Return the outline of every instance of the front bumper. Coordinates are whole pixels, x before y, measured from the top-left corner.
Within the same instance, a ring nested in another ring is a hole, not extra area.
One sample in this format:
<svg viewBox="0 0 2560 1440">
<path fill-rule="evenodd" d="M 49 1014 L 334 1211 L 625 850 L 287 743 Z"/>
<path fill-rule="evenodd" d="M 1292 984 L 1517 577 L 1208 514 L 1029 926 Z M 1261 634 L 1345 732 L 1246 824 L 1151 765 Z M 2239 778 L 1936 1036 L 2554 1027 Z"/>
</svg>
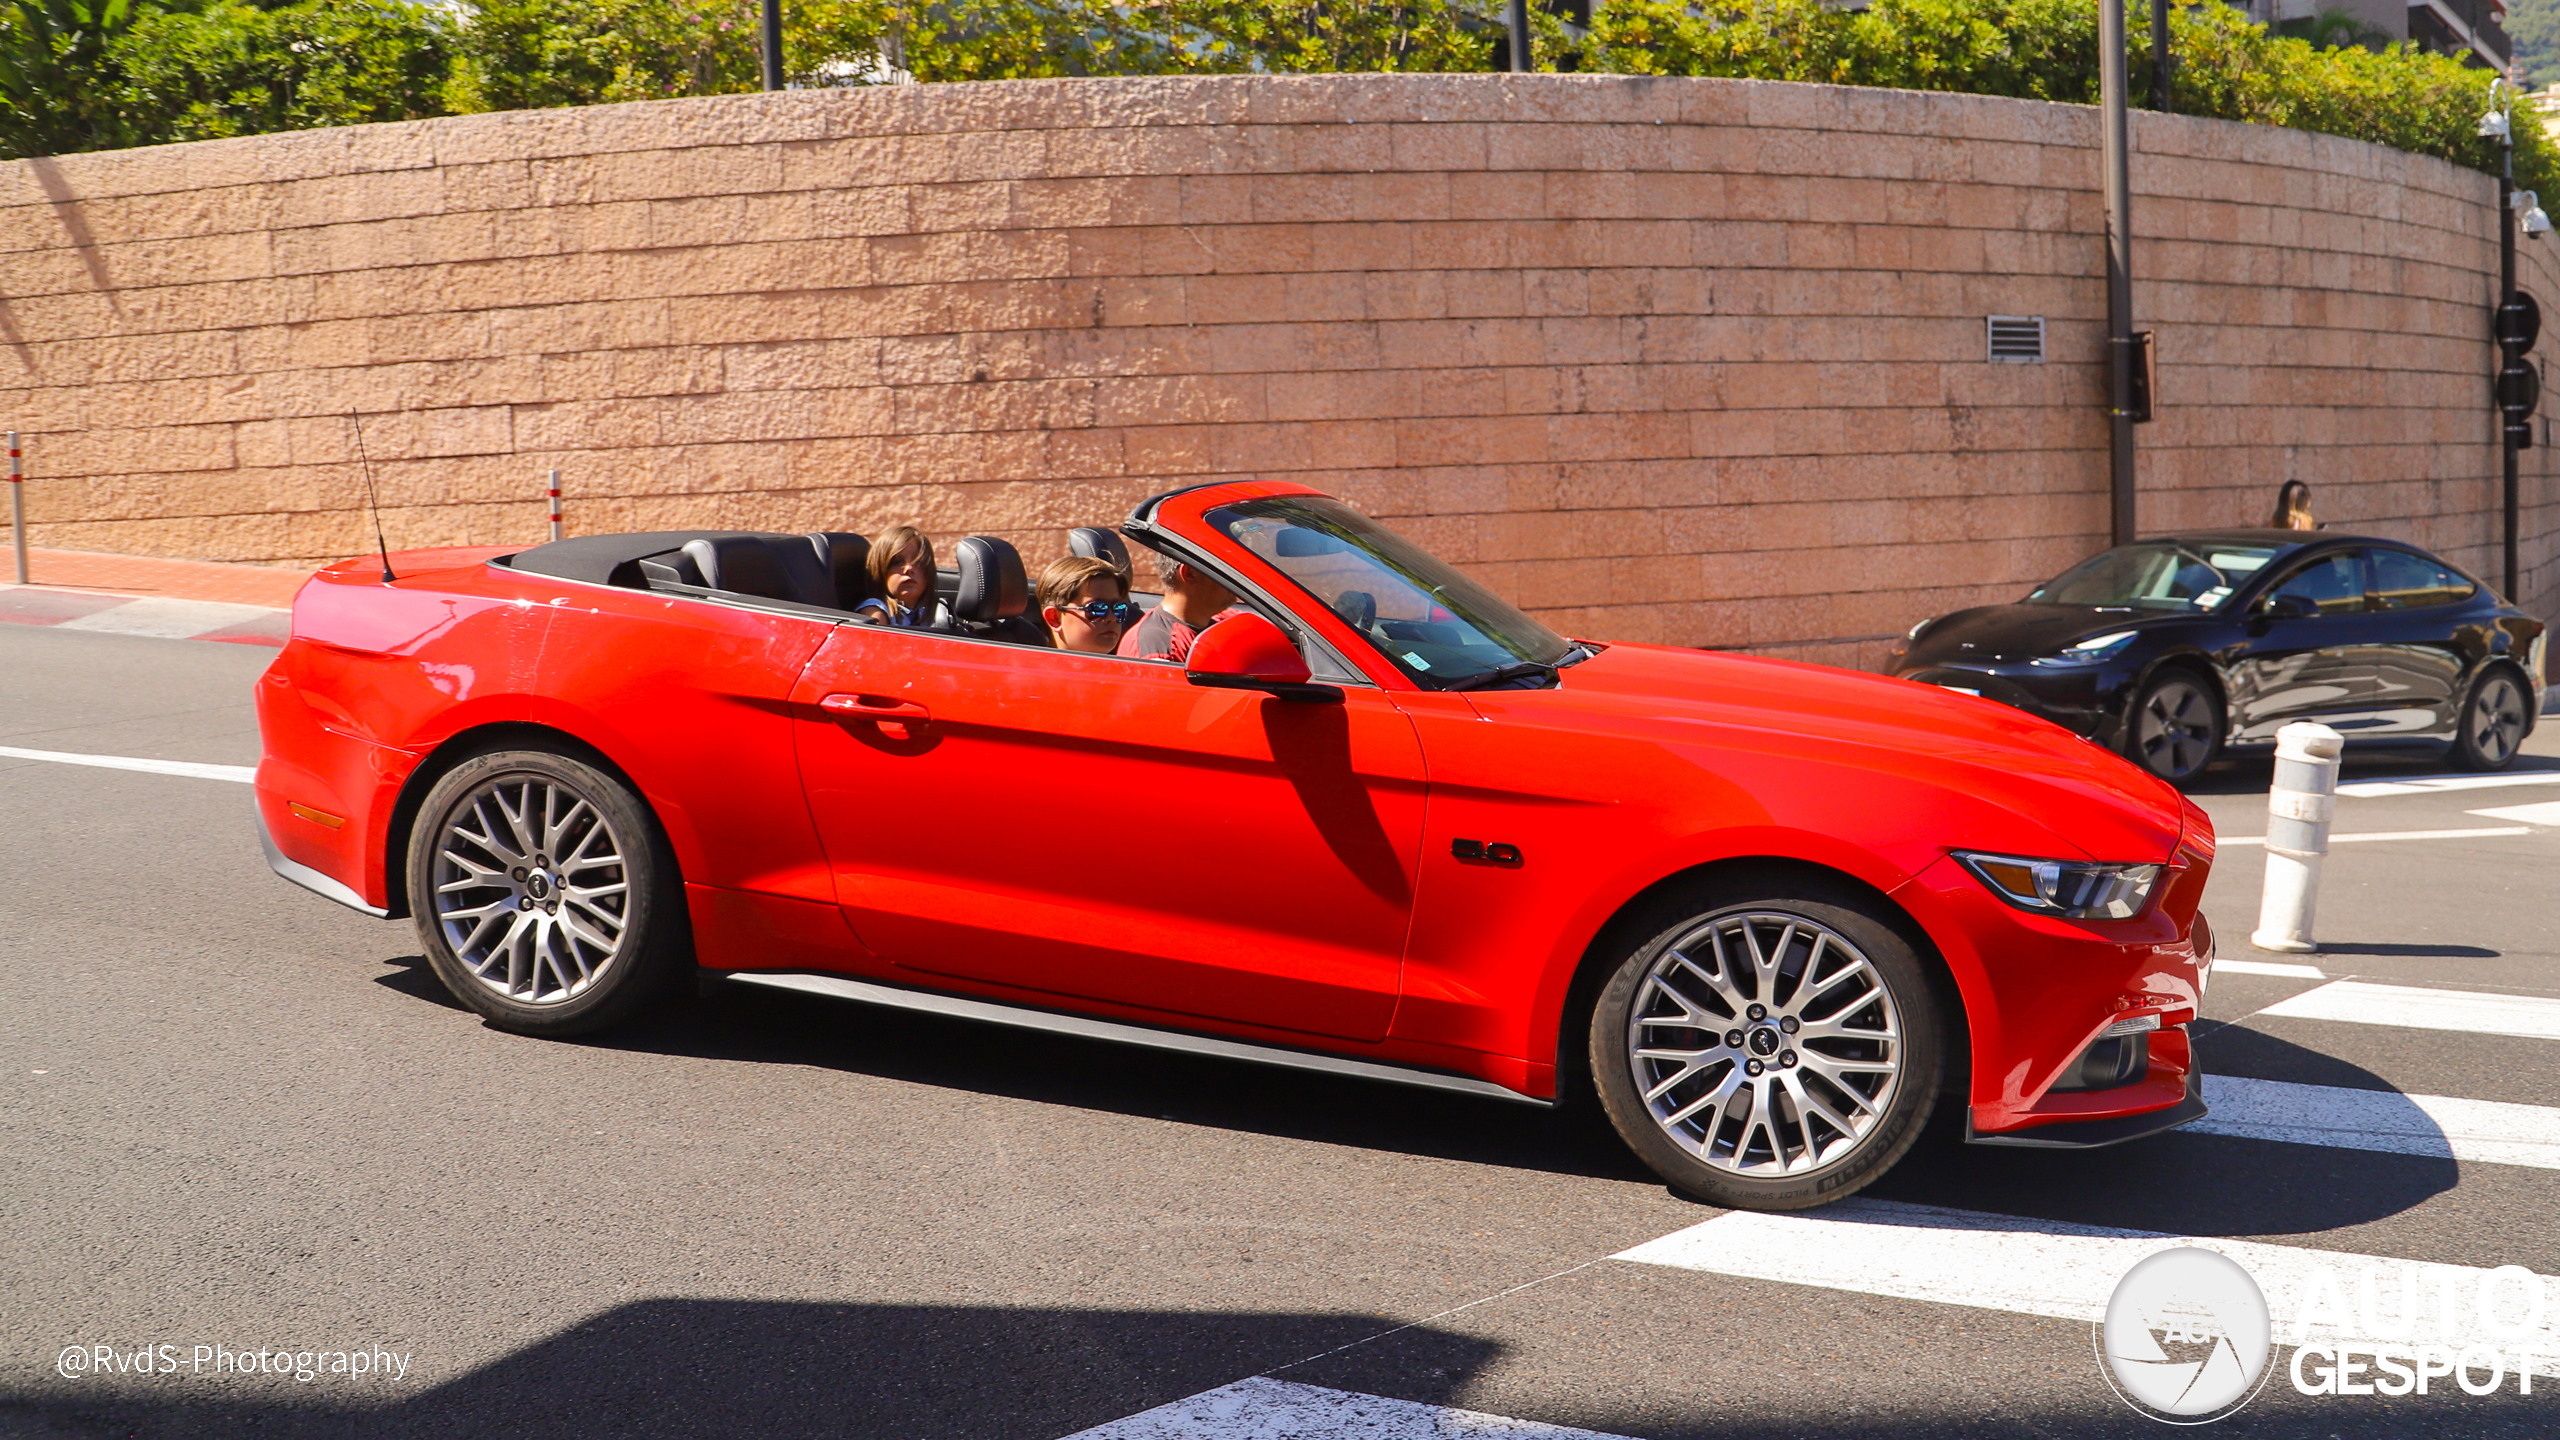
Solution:
<svg viewBox="0 0 2560 1440">
<path fill-rule="evenodd" d="M 1965 1141 L 1972 1144 L 2055 1149 L 2100 1148 L 2170 1130 L 2202 1118 L 2209 1112 L 2202 1097 L 2202 1071 L 2191 1066 L 2187 1072 L 2184 1099 L 2170 1107 L 2143 1113 L 2088 1120 L 2055 1122 L 2022 1130 L 1993 1134 L 1977 1134 L 1968 1111 L 1965 1124 Z"/>
<path fill-rule="evenodd" d="M 1928 931 L 1957 982 L 1972 1065 L 1966 1121 L 1968 1139 L 2062 1147 L 2112 1143 L 2195 1119 L 2195 1064 L 2187 1029 L 2196 1016 L 2210 955 L 2210 930 L 2195 923 L 2211 857 L 2183 842 L 2172 856 L 2162 892 L 2142 915 L 2129 920 L 2079 922 L 2022 912 L 2003 904 L 1952 859 L 1932 865 L 1893 894 Z M 2111 1027 L 2156 1016 L 2143 1047 L 2140 1074 L 2102 1089 L 2071 1089 L 2083 1058 Z"/>
</svg>

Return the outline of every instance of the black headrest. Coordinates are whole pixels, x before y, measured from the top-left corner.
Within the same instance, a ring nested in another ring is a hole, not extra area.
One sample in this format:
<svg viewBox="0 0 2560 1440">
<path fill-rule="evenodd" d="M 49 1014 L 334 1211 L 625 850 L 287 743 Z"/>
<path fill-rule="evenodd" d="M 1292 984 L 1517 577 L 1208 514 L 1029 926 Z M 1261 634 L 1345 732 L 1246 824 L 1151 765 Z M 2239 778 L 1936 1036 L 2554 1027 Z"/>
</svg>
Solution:
<svg viewBox="0 0 2560 1440">
<path fill-rule="evenodd" d="M 693 562 L 707 588 L 745 595 L 833 606 L 833 584 L 804 540 L 753 535 L 735 535 L 696 539 L 683 544 L 682 554 Z"/>
<path fill-rule="evenodd" d="M 957 578 L 949 603 L 953 618 L 965 622 L 991 622 L 1021 615 L 1027 606 L 1028 589 L 1023 562 L 1011 543 L 990 536 L 971 536 L 958 541 L 954 548 Z"/>
<path fill-rule="evenodd" d="M 1070 554 L 1079 557 L 1100 559 L 1112 565 L 1126 583 L 1132 572 L 1131 557 L 1124 539 L 1116 530 L 1100 527 L 1079 527 L 1068 532 L 1067 540 Z"/>
<path fill-rule="evenodd" d="M 832 579 L 833 599 L 829 602 L 838 608 L 853 609 L 870 596 L 870 580 L 867 569 L 870 544 L 862 535 L 837 532 L 815 532 L 805 537 Z"/>
</svg>

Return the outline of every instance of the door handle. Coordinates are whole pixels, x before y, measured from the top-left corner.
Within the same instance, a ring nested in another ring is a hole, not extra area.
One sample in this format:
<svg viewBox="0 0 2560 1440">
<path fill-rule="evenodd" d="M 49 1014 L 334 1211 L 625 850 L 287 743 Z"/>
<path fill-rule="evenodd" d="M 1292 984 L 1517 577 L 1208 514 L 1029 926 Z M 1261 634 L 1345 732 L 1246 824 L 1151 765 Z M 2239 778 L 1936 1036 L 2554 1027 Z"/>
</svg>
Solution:
<svg viewBox="0 0 2560 1440">
<path fill-rule="evenodd" d="M 922 705 L 875 695 L 837 693 L 825 696 L 820 702 L 820 708 L 839 719 L 921 724 L 930 721 L 930 711 Z"/>
</svg>

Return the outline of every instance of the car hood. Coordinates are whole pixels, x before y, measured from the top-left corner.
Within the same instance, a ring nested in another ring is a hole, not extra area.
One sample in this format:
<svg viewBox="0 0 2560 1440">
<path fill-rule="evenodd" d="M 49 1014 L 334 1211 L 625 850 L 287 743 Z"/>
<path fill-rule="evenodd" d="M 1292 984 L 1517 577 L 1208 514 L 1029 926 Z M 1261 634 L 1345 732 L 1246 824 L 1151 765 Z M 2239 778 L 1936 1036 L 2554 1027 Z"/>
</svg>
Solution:
<svg viewBox="0 0 2560 1440">
<path fill-rule="evenodd" d="M 2118 609 L 2036 603 L 2019 603 L 1962 610 L 1934 620 L 1904 651 L 1900 667 L 2026 660 L 2051 655 L 2079 640 L 2116 631 L 2143 628 L 2194 617 L 2190 615 L 2166 615 Z"/>
<path fill-rule="evenodd" d="M 1576 723 L 1654 739 L 1756 751 L 1799 765 L 1866 773 L 1899 786 L 1919 784 L 1960 799 L 1943 813 L 1977 816 L 1982 833 L 1946 833 L 1944 845 L 1990 848 L 2053 836 L 2068 852 L 2119 862 L 2168 860 L 2186 826 L 2188 806 L 2175 789 L 2099 746 L 2012 707 L 1918 683 L 1825 666 L 1668 647 L 1621 644 L 1560 672 L 1560 699 L 1576 710 Z M 1843 773 L 1825 777 L 1830 784 L 1860 785 L 1858 775 Z"/>
</svg>

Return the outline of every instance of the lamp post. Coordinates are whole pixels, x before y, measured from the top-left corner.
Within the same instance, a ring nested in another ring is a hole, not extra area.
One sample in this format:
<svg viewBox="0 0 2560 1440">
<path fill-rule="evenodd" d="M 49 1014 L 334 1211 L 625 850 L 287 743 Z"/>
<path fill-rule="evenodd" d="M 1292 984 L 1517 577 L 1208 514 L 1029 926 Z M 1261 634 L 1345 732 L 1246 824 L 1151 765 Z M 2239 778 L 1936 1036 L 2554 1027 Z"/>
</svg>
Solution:
<svg viewBox="0 0 2560 1440">
<path fill-rule="evenodd" d="M 762 85 L 765 91 L 779 91 L 785 88 L 783 59 L 781 5 L 780 0 L 761 0 Z"/>
<path fill-rule="evenodd" d="M 2125 545 L 2137 538 L 2133 392 L 2134 340 L 2131 330 L 2127 70 L 2124 0 L 2098 0 L 2101 58 L 2102 162 L 2106 223 L 2108 402 L 2111 448 L 2110 457 L 2111 545 Z"/>
<path fill-rule="evenodd" d="M 2170 0 L 2150 0 L 2150 27 L 2152 74 L 2151 108 L 2162 113 L 2174 113 L 2172 86 L 2172 59 L 2170 49 L 2169 12 Z"/>
<path fill-rule="evenodd" d="M 1527 10 L 1527 0 L 1508 0 L 1506 19 L 1507 23 L 1509 69 L 1516 74 L 1531 71 L 1531 38 Z"/>
</svg>

